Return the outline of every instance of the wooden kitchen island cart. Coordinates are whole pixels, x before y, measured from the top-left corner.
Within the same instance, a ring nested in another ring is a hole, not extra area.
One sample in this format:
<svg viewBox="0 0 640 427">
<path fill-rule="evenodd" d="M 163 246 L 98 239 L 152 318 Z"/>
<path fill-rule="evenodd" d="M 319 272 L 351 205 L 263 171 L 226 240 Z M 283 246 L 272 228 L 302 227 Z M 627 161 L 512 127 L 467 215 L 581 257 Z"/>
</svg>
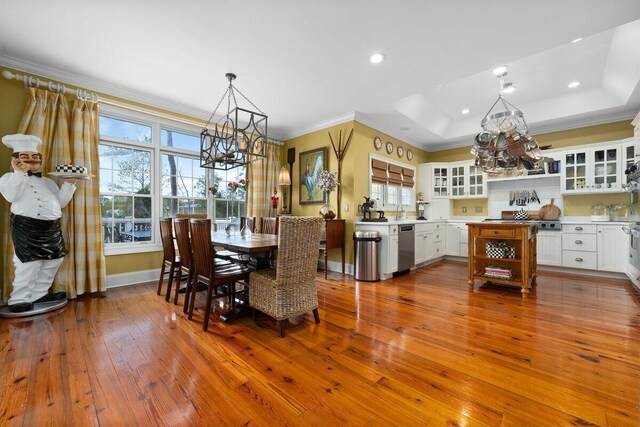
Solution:
<svg viewBox="0 0 640 427">
<path fill-rule="evenodd" d="M 537 224 L 533 222 L 497 221 L 489 221 L 478 223 L 468 223 L 469 252 L 468 259 L 468 284 L 472 289 L 476 279 L 500 284 L 520 287 L 523 295 L 528 293 L 530 287 L 536 285 L 537 255 L 537 246 L 536 237 L 538 230 Z"/>
</svg>

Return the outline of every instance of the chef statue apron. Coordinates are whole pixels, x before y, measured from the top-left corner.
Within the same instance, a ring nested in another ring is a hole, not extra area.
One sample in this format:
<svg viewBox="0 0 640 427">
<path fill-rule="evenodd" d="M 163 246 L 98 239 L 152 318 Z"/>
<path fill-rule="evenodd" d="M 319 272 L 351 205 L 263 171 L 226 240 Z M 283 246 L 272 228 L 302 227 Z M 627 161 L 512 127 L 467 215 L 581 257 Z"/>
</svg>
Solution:
<svg viewBox="0 0 640 427">
<path fill-rule="evenodd" d="M 1 141 L 13 150 L 11 165 L 14 172 L 3 175 L 0 179 L 0 192 L 11 205 L 11 235 L 14 247 L 15 276 L 12 293 L 8 302 L 10 313 L 25 313 L 34 309 L 34 304 L 66 299 L 66 292 L 47 293 L 52 285 L 54 277 L 66 254 L 60 225 L 61 211 L 71 200 L 75 189 L 75 180 L 67 180 L 60 189 L 53 180 L 42 176 L 42 155 L 37 151 L 42 142 L 37 136 L 17 134 L 4 136 Z"/>
</svg>

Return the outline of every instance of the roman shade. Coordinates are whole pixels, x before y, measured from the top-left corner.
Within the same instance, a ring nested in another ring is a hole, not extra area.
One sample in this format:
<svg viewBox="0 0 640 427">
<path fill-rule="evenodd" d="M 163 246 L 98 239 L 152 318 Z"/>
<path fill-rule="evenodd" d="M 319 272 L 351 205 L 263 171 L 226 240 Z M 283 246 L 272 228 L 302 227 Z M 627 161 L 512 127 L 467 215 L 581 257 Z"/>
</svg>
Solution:
<svg viewBox="0 0 640 427">
<path fill-rule="evenodd" d="M 402 168 L 402 186 L 411 188 L 415 185 L 414 176 L 415 171 L 413 169 L 407 168 Z"/>
<path fill-rule="evenodd" d="M 389 184 L 396 185 L 402 185 L 402 167 L 396 165 L 390 164 L 388 165 L 389 179 Z"/>
<path fill-rule="evenodd" d="M 387 163 L 379 160 L 372 159 L 371 170 L 372 171 L 371 182 L 385 184 L 387 183 Z"/>
</svg>

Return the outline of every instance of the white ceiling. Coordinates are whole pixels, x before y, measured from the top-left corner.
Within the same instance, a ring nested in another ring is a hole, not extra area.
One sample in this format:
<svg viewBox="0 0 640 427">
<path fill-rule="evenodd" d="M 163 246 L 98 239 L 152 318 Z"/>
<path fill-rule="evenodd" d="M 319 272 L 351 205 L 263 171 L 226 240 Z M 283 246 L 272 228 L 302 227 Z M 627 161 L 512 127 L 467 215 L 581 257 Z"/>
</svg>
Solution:
<svg viewBox="0 0 640 427">
<path fill-rule="evenodd" d="M 429 150 L 471 143 L 471 136 L 479 131 L 479 122 L 495 100 L 499 85 L 490 70 L 500 64 L 510 65 L 508 78 L 518 89 L 507 99 L 523 111 L 532 131 L 564 129 L 630 117 L 640 109 L 640 0 L 487 0 L 429 1 L 407 0 L 298 1 L 294 0 L 160 1 L 151 0 L 95 2 L 76 0 L 0 0 L 0 64 L 77 85 L 207 119 L 226 87 L 225 72 L 237 73 L 236 86 L 269 116 L 270 135 L 282 140 L 350 116 L 400 139 Z M 383 52 L 388 60 L 374 66 L 367 59 L 372 52 Z M 572 91 L 566 85 L 576 79 L 583 83 Z M 585 37 L 579 44 L 568 43 L 578 37 Z M 462 108 L 470 108 L 470 115 L 459 114 Z"/>
</svg>

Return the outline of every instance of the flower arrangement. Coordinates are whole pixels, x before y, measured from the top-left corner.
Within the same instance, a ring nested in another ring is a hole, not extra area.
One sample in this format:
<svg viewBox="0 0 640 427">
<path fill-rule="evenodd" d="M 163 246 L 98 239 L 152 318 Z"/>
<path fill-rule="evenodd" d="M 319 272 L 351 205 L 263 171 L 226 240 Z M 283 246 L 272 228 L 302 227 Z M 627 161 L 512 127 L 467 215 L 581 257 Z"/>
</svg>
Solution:
<svg viewBox="0 0 640 427">
<path fill-rule="evenodd" d="M 326 192 L 330 192 L 335 190 L 339 184 L 337 177 L 337 172 L 330 172 L 324 169 L 320 174 L 318 180 L 318 187 Z"/>
<path fill-rule="evenodd" d="M 248 188 L 250 180 L 246 179 L 240 179 L 239 182 L 232 181 L 228 183 L 228 187 L 230 191 L 234 192 L 239 189 L 245 190 L 245 192 Z"/>
<path fill-rule="evenodd" d="M 278 208 L 279 197 L 277 195 L 277 187 L 274 187 L 273 194 L 272 198 L 271 196 L 271 202 L 273 210 Z"/>
<path fill-rule="evenodd" d="M 215 196 L 216 192 L 217 194 L 218 188 L 215 186 L 210 186 L 208 189 L 211 194 Z"/>
</svg>

